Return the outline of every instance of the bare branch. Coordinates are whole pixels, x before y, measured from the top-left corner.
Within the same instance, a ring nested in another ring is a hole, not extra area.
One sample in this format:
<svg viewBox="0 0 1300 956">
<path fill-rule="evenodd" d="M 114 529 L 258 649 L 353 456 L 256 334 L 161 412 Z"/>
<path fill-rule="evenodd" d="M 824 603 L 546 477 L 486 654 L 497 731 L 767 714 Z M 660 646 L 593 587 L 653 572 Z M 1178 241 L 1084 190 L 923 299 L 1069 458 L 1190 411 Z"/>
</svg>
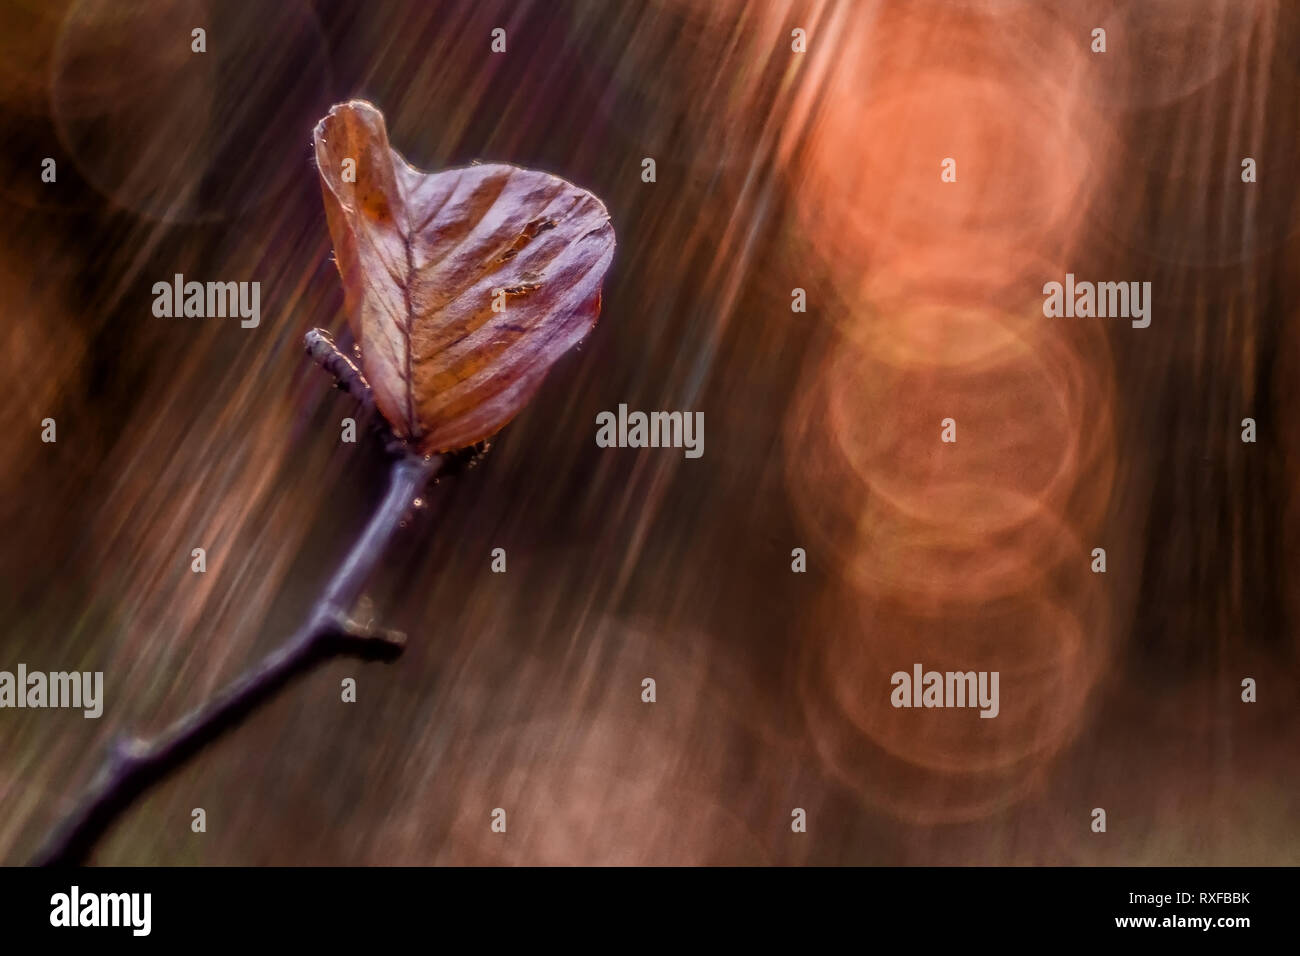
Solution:
<svg viewBox="0 0 1300 956">
<path fill-rule="evenodd" d="M 437 475 L 453 475 L 475 466 L 488 452 L 487 440 L 453 454 L 420 457 L 390 431 L 379 414 L 376 423 L 386 436 L 386 450 L 394 455 L 388 491 L 374 515 L 341 564 L 297 633 L 206 703 L 182 717 L 151 742 L 130 736 L 117 739 L 84 797 L 43 844 L 33 861 L 37 865 L 70 865 L 84 862 L 104 833 L 137 798 L 222 734 L 232 729 L 291 682 L 323 660 L 337 656 L 352 656 L 367 660 L 394 660 L 404 649 L 406 635 L 351 617 L 367 579 L 425 484 Z M 329 333 L 316 328 L 306 335 L 305 346 L 314 359 L 370 412 L 375 408 L 369 384 L 356 364 L 338 349 Z"/>
<path fill-rule="evenodd" d="M 79 804 L 45 842 L 32 862 L 41 865 L 70 865 L 85 862 L 96 843 L 132 802 L 212 741 L 232 729 L 291 682 L 323 660 L 344 654 L 368 660 L 392 660 L 402 652 L 405 635 L 356 622 L 348 616 L 369 576 L 426 481 L 443 466 L 445 459 L 440 456 L 428 459 L 406 457 L 394 461 L 387 494 L 317 602 L 306 624 L 291 638 L 205 704 L 179 719 L 153 741 L 122 737 L 111 747 L 106 761 Z"/>
</svg>

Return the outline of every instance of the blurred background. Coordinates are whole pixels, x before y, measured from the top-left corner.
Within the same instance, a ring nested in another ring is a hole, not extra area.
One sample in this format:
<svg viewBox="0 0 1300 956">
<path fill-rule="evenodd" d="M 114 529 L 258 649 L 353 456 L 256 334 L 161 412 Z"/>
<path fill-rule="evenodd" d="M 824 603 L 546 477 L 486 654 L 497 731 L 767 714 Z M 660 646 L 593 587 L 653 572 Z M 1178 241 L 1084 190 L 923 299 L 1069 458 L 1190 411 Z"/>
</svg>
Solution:
<svg viewBox="0 0 1300 956">
<path fill-rule="evenodd" d="M 1297 512 L 1300 261 L 1300 8 L 1280 0 L 856 0 L 487 0 L 327 2 L 4 0 L 0 4 L 0 455 L 0 669 L 104 671 L 104 717 L 54 710 L 0 710 L 0 862 L 21 864 L 88 783 L 114 734 L 157 732 L 269 651 L 298 624 L 383 491 L 384 463 L 376 443 L 340 444 L 339 420 L 357 410 L 302 353 L 307 328 L 346 328 L 311 149 L 311 128 L 334 102 L 360 95 L 385 110 L 393 146 L 421 169 L 497 160 L 546 169 L 596 193 L 609 208 L 619 243 L 599 323 L 473 472 L 437 487 L 375 576 L 368 593 L 384 623 L 410 634 L 408 652 L 391 666 L 336 659 L 304 679 L 137 804 L 98 847 L 99 864 L 1300 864 Z M 1001 671 L 1001 716 L 889 707 L 890 673 L 912 666 Z M 595 447 L 595 414 L 618 407 L 705 412 L 705 454 Z M 173 277 L 262 283 L 261 324 L 153 316 L 152 284 Z M 1078 278 L 1153 283 L 1152 323 L 1042 317 L 1043 283 Z M 508 810 L 508 834 L 489 831 L 494 807 Z M 58 444 L 39 441 L 43 418 L 57 419 Z M 1090 832 L 1092 808 L 1107 809 L 1108 833 Z M 939 443 L 944 417 L 957 420 L 958 443 Z M 507 549 L 508 573 L 489 573 L 495 547 Z M 1241 703 L 1242 678 L 1258 681 L 1258 703 Z M 190 572 L 192 548 L 207 549 L 207 573 Z M 507 30 L 507 53 L 488 51 L 493 28 Z M 1107 574 L 1090 572 L 1094 547 L 1107 549 Z M 207 833 L 190 832 L 193 807 L 207 810 Z M 790 832 L 794 807 L 807 810 L 808 833 Z M 355 705 L 338 699 L 347 676 L 359 682 Z M 657 680 L 657 703 L 641 703 L 642 678 Z M 1258 443 L 1240 441 L 1244 417 L 1257 420 Z M 40 181 L 43 158 L 57 160 L 57 183 Z M 1256 160 L 1258 182 L 1241 182 L 1242 158 Z M 193 28 L 206 29 L 207 53 L 191 53 Z M 956 159 L 957 183 L 939 181 L 945 157 Z M 791 549 L 802 547 L 809 570 L 792 574 Z"/>
</svg>

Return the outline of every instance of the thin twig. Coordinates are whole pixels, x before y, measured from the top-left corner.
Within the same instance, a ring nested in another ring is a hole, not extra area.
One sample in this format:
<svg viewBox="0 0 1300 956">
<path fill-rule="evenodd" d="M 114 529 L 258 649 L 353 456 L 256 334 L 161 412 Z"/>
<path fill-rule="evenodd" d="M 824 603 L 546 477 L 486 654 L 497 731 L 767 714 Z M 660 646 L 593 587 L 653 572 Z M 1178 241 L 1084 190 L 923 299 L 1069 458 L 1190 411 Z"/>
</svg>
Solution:
<svg viewBox="0 0 1300 956">
<path fill-rule="evenodd" d="M 120 739 L 113 745 L 105 763 L 77 807 L 48 838 L 32 862 L 39 865 L 66 865 L 84 863 L 98 840 L 139 796 L 156 784 L 215 739 L 236 726 L 288 684 L 321 661 L 342 654 L 368 659 L 392 659 L 401 653 L 405 635 L 360 624 L 349 617 L 367 579 L 425 483 L 448 463 L 457 464 L 457 456 L 424 458 L 408 453 L 394 460 L 386 496 L 297 633 L 209 701 L 179 719 L 154 740 Z M 369 404 L 368 386 L 354 365 L 333 348 L 332 355 L 309 335 L 308 349 L 341 382 L 351 369 L 355 374 L 344 387 Z M 344 365 L 333 360 L 333 355 L 343 359 Z"/>
<path fill-rule="evenodd" d="M 338 348 L 332 336 L 325 330 L 317 328 L 309 331 L 304 340 L 307 351 L 317 363 L 335 378 L 337 387 L 356 397 L 368 411 L 373 410 L 374 406 L 372 391 L 359 366 Z"/>
</svg>

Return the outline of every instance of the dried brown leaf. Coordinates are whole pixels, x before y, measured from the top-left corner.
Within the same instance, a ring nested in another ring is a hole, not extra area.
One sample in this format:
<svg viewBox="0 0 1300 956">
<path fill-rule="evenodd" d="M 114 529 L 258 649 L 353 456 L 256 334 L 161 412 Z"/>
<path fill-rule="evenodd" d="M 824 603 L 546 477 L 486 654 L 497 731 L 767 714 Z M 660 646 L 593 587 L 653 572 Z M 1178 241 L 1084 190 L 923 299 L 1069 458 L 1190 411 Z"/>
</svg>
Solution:
<svg viewBox="0 0 1300 956">
<path fill-rule="evenodd" d="M 376 403 L 396 433 L 426 453 L 449 451 L 478 442 L 502 428 L 529 400 L 552 364 L 591 330 L 599 314 L 602 279 L 612 259 L 615 241 L 607 210 L 595 196 L 551 174 L 504 164 L 481 164 L 426 174 L 413 168 L 389 145 L 383 114 L 370 103 L 355 100 L 334 107 L 314 130 L 315 152 L 349 320 Z M 354 160 L 354 183 L 343 176 L 347 159 Z"/>
</svg>

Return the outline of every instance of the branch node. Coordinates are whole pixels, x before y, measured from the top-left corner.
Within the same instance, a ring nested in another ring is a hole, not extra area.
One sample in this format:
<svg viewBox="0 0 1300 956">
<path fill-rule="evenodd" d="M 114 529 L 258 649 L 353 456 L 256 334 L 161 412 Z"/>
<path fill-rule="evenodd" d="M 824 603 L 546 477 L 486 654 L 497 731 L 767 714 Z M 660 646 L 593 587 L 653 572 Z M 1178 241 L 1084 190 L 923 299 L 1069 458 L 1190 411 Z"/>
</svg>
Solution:
<svg viewBox="0 0 1300 956">
<path fill-rule="evenodd" d="M 307 351 L 314 361 L 335 378 L 335 387 L 347 392 L 360 402 L 369 412 L 374 410 L 374 400 L 371 388 L 358 364 L 338 348 L 332 336 L 326 330 L 315 328 L 305 333 L 304 342 Z"/>
<path fill-rule="evenodd" d="M 323 638 L 328 654 L 348 654 L 366 660 L 392 660 L 398 658 L 405 648 L 407 637 L 404 632 L 377 626 L 372 623 L 364 623 L 345 615 L 338 615 L 333 626 L 326 631 Z"/>
</svg>

